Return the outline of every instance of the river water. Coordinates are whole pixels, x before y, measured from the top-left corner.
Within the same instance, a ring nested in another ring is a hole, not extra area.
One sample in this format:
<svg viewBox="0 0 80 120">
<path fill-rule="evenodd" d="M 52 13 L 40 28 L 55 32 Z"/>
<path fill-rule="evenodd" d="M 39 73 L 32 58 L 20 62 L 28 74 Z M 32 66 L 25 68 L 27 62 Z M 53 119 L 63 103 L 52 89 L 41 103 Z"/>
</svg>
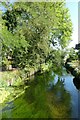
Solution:
<svg viewBox="0 0 80 120">
<path fill-rule="evenodd" d="M 37 73 L 34 77 L 33 75 L 30 79 L 31 82 L 28 83 L 29 88 L 26 89 L 24 94 L 20 97 L 14 101 L 9 104 L 8 104 L 7 108 L 9 106 L 13 106 L 12 109 L 4 109 L 3 112 L 3 118 L 79 118 L 79 105 L 80 105 L 79 101 L 80 96 L 79 98 L 80 92 L 79 90 L 80 86 L 80 82 L 78 85 L 77 83 L 73 76 L 70 74 L 68 74 L 64 68 L 60 68 L 62 69 L 53 70 L 53 69 L 48 72 L 42 73 Z"/>
</svg>

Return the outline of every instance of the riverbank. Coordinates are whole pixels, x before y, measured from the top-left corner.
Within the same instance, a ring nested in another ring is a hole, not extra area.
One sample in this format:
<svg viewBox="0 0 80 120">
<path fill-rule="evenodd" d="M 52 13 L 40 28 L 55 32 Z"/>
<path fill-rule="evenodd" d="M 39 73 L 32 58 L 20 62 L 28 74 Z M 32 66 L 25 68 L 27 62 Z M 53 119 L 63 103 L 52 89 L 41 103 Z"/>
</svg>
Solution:
<svg viewBox="0 0 80 120">
<path fill-rule="evenodd" d="M 20 93 L 23 93 L 27 85 L 28 88 L 29 86 L 29 82 L 31 81 L 29 81 L 31 76 L 35 76 L 33 75 L 35 74 L 39 71 L 36 67 L 35 69 L 33 68 L 29 68 L 28 70 L 24 69 L 25 70 L 14 69 L 11 71 L 4 71 L 0 72 L 1 79 L 0 82 L 1 80 L 0 85 L 0 103 L 2 103 L 7 99 L 9 98 L 9 100 L 14 99 L 20 95 Z M 47 68 L 50 66 L 42 64 L 41 67 L 43 73 L 45 71 L 49 69 Z"/>
<path fill-rule="evenodd" d="M 68 71 L 72 73 L 71 74 L 77 78 L 80 78 L 80 65 L 78 60 L 74 60 L 70 62 L 67 62 L 65 65 L 65 66 Z"/>
<path fill-rule="evenodd" d="M 16 95 L 20 93 L 23 89 L 24 88 L 20 88 L 22 87 L 20 86 L 24 84 L 19 75 L 19 71 L 17 70 L 13 70 L 15 71 L 10 71 L 0 72 L 1 79 L 0 80 L 0 103 L 3 103 L 8 97 L 9 95 L 9 99 L 13 99 L 11 98 L 16 97 Z"/>
</svg>

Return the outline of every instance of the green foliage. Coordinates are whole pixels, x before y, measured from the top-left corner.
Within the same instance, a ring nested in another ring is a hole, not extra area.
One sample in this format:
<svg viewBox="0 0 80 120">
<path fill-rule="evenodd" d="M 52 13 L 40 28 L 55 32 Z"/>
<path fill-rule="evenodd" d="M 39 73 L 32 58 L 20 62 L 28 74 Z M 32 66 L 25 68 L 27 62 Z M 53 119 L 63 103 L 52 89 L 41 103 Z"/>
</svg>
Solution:
<svg viewBox="0 0 80 120">
<path fill-rule="evenodd" d="M 6 20 L 5 24 L 7 27 L 9 31 L 13 31 L 13 30 L 17 25 L 17 21 L 15 16 L 16 16 L 14 11 L 7 10 L 2 18 Z"/>
<path fill-rule="evenodd" d="M 50 3 L 44 2 L 40 2 L 42 3 L 36 2 L 37 3 L 33 2 L 15 2 L 12 6 L 8 7 L 5 13 L 3 13 L 2 18 L 4 22 L 3 28 L 2 31 L 2 40 L 3 48 L 2 46 L 3 53 L 2 51 L 3 60 L 4 62 L 6 58 L 7 60 L 7 56 L 11 56 L 12 58 L 12 62 L 13 66 L 21 68 L 24 68 L 28 66 L 31 67 L 36 67 L 39 69 L 41 69 L 41 64 L 43 64 L 44 62 L 45 66 L 48 62 L 50 64 L 52 63 L 56 63 L 56 64 L 60 62 L 60 58 L 62 55 L 61 49 L 65 48 L 68 44 L 69 43 L 72 31 L 72 25 L 68 11 L 67 7 L 66 9 L 65 7 L 65 3 L 63 2 L 53 2 L 55 3 L 49 2 Z M 52 44 L 52 48 L 51 46 Z"/>
<path fill-rule="evenodd" d="M 73 47 L 70 51 L 69 55 L 69 59 L 72 60 L 78 60 L 78 55 L 74 48 Z"/>
</svg>

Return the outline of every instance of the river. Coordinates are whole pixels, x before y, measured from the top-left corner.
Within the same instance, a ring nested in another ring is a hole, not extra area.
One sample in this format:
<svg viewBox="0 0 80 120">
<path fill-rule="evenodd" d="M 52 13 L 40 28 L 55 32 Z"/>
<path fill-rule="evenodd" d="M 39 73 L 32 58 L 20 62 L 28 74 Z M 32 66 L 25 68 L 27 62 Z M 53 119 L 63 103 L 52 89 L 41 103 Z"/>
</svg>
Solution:
<svg viewBox="0 0 80 120">
<path fill-rule="evenodd" d="M 76 81 L 72 75 L 67 73 L 65 69 L 66 68 L 62 68 L 59 70 L 60 69 L 55 70 L 53 69 L 48 72 L 42 73 L 38 73 L 34 76 L 31 77 L 30 80 L 32 82 L 28 83 L 29 88 L 26 89 L 24 94 L 20 97 L 13 101 L 8 104 L 7 104 L 7 110 L 5 107 L 2 111 L 2 117 L 5 118 L 79 118 L 79 104 L 80 106 L 79 99 L 80 92 L 79 90 L 80 86 L 76 82 Z M 9 108 L 10 106 L 10 109 L 8 109 Z"/>
</svg>

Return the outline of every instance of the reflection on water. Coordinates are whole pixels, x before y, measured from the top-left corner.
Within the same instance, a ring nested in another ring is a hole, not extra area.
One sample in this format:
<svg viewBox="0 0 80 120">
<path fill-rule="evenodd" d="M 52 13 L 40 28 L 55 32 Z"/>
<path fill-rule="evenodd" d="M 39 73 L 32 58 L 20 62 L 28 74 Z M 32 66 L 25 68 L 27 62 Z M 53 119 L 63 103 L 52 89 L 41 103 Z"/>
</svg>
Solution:
<svg viewBox="0 0 80 120">
<path fill-rule="evenodd" d="M 70 95 L 66 90 L 64 86 L 64 80 L 63 80 L 59 78 L 58 77 L 56 84 L 52 86 L 52 88 L 49 92 L 48 97 L 49 95 L 49 104 L 51 111 L 53 117 L 56 118 L 66 118 L 71 116 L 71 96 Z"/>
<path fill-rule="evenodd" d="M 36 80 L 31 84 L 31 88 L 27 90 L 26 89 L 26 94 L 25 94 L 27 98 L 27 101 L 32 103 L 35 101 L 34 108 L 35 106 L 37 111 L 38 110 L 45 111 L 44 113 L 46 117 L 59 118 L 75 117 L 76 119 L 78 116 L 78 97 L 77 90 L 76 90 L 74 85 L 73 82 L 73 77 L 70 75 L 66 74 L 66 73 L 65 71 L 62 75 L 58 74 L 60 75 L 55 74 L 53 71 L 50 71 L 50 72 L 42 74 L 40 74 L 36 75 L 34 79 Z M 47 112 L 49 113 L 46 113 L 46 108 L 46 106 L 48 110 Z M 34 112 L 36 113 L 38 111 Z M 47 114 L 48 116 L 46 116 Z"/>
<path fill-rule="evenodd" d="M 75 86 L 78 91 L 78 118 L 80 118 L 80 78 L 75 78 L 74 77 L 73 82 Z"/>
<path fill-rule="evenodd" d="M 24 118 L 73 118 L 71 117 L 77 118 L 78 116 L 78 101 L 77 90 L 75 86 L 74 85 L 74 84 L 77 84 L 71 75 L 67 74 L 65 70 L 63 69 L 61 72 L 56 70 L 53 73 L 53 70 L 49 71 L 50 72 L 46 72 L 42 74 L 39 74 L 41 73 L 36 74 L 31 83 L 29 84 L 30 86 L 29 88 L 25 90 L 25 94 L 19 98 L 14 101 L 15 108 L 13 108 L 12 113 L 12 117 L 17 118 L 19 117 Z M 4 116 L 5 116 L 4 112 L 3 115 Z"/>
</svg>

